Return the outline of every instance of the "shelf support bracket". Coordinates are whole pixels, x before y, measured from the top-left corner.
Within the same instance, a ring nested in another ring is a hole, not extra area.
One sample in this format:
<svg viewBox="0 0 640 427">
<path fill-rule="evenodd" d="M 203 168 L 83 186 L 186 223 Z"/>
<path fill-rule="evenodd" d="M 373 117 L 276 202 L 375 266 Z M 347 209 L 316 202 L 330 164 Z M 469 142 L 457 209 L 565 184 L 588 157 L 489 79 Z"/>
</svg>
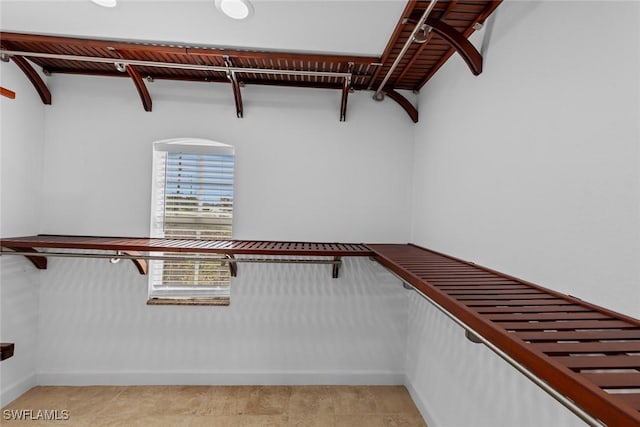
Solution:
<svg viewBox="0 0 640 427">
<path fill-rule="evenodd" d="M 141 275 L 146 275 L 148 272 L 148 263 L 146 259 L 140 258 L 132 258 L 131 260 Z M 121 253 L 128 256 L 134 257 L 141 256 L 141 253 L 136 251 L 122 251 Z"/>
<path fill-rule="evenodd" d="M 45 83 L 37 72 L 24 57 L 18 55 L 14 55 L 3 53 L 1 59 L 4 61 L 10 59 L 19 67 L 31 82 L 36 90 L 42 101 L 46 105 L 51 105 L 52 101 L 51 93 Z M 4 43 L 0 43 L 0 48 L 11 51 L 5 43 Z"/>
<path fill-rule="evenodd" d="M 434 32 L 440 36 L 458 52 L 467 64 L 474 75 L 478 75 L 482 73 L 483 58 L 473 44 L 454 28 L 440 20 L 431 17 L 426 19 L 425 23 L 432 28 Z"/>
<path fill-rule="evenodd" d="M 47 260 L 45 256 L 35 256 L 25 255 L 26 258 L 38 269 L 42 270 L 47 269 Z M 36 249 L 32 248 L 20 248 L 8 246 L 3 246 L 9 249 L 18 252 L 25 252 L 37 254 L 40 253 Z"/>
<path fill-rule="evenodd" d="M 418 111 L 408 99 L 401 94 L 396 91 L 392 89 L 384 89 L 383 92 L 388 96 L 400 105 L 407 113 L 410 117 L 413 122 L 416 123 L 418 122 Z"/>
<path fill-rule="evenodd" d="M 237 277 L 238 268 L 237 263 L 237 262 L 234 255 L 232 254 L 226 254 L 226 257 L 228 260 L 230 275 L 232 277 Z"/>
<path fill-rule="evenodd" d="M 353 70 L 354 63 L 350 61 L 348 71 L 350 73 L 349 76 L 345 77 L 343 82 L 341 103 L 340 116 L 340 121 L 342 122 L 346 121 L 346 115 L 347 107 L 348 95 L 351 90 L 351 74 Z"/>
<path fill-rule="evenodd" d="M 338 256 L 335 256 L 332 271 L 332 278 L 336 279 L 339 277 L 339 273 L 342 265 L 342 257 Z"/>
<path fill-rule="evenodd" d="M 144 82 L 137 69 L 132 65 L 127 65 L 126 70 L 128 74 L 131 78 L 141 99 L 144 110 L 148 112 L 152 112 L 152 100 L 148 90 Z"/>
<path fill-rule="evenodd" d="M 237 117 L 242 119 L 243 115 L 243 105 L 241 92 L 239 83 L 235 71 L 229 70 L 227 72 L 227 76 L 232 86 L 233 91 Z M 224 56 L 225 65 L 228 67 L 233 67 L 233 64 L 229 56 Z"/>
</svg>

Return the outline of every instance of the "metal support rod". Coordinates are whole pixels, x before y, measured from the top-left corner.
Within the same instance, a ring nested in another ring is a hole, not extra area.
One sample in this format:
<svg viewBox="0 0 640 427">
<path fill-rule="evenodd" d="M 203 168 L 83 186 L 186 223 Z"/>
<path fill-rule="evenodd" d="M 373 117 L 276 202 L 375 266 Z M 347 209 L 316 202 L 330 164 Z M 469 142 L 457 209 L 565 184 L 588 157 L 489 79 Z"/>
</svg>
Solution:
<svg viewBox="0 0 640 427">
<path fill-rule="evenodd" d="M 0 255 L 19 255 L 35 257 L 58 257 L 81 258 L 93 258 L 114 260 L 119 259 L 133 260 L 137 259 L 154 260 L 174 260 L 178 261 L 183 260 L 194 259 L 206 261 L 221 261 L 228 262 L 229 260 L 223 257 L 201 256 L 180 256 L 142 255 L 144 254 L 134 255 L 125 254 L 119 251 L 114 254 L 104 253 L 105 254 L 95 253 L 76 253 L 54 252 L 32 252 L 10 251 L 0 250 Z"/>
<path fill-rule="evenodd" d="M 578 406 L 571 400 L 556 390 L 538 376 L 481 335 L 438 303 L 411 284 L 406 281 L 390 269 L 386 269 L 401 281 L 406 289 L 410 288 L 418 293 L 418 294 L 463 329 L 480 343 L 484 344 L 497 355 L 537 385 L 587 424 L 593 427 L 606 427 L 606 425 L 599 420 L 595 418 Z"/>
<path fill-rule="evenodd" d="M 224 72 L 249 73 L 279 75 L 288 75 L 347 78 L 352 78 L 352 73 L 346 72 L 313 71 L 297 70 L 285 70 L 256 68 L 234 67 L 190 64 L 182 64 L 152 61 L 115 58 L 108 58 L 59 54 L 54 54 L 38 52 L 16 51 L 0 49 L 0 55 L 45 58 L 88 62 L 116 64 L 115 62 L 128 65 L 180 69 L 205 71 Z"/>
<path fill-rule="evenodd" d="M 390 68 L 373 96 L 374 100 L 383 100 L 380 96 L 384 87 L 400 62 L 413 42 L 417 33 L 422 30 L 422 27 L 431 12 L 435 6 L 438 0 L 431 0 L 423 14 L 405 43 L 403 47 Z"/>
<path fill-rule="evenodd" d="M 297 264 L 341 264 L 341 261 L 337 260 L 315 260 L 293 259 L 271 259 L 249 258 L 238 258 L 240 259 L 228 260 L 228 262 L 233 263 L 274 263 Z"/>
<path fill-rule="evenodd" d="M 299 259 L 273 259 L 251 258 L 228 258 L 223 255 L 217 257 L 209 256 L 202 256 L 191 254 L 183 256 L 149 255 L 133 255 L 125 254 L 119 251 L 114 254 L 104 253 L 88 253 L 44 252 L 33 252 L 11 251 L 1 250 L 0 255 L 18 255 L 36 257 L 58 257 L 81 258 L 93 258 L 115 260 L 123 259 L 130 260 L 134 259 L 157 260 L 161 260 L 165 261 L 170 260 L 181 261 L 193 259 L 200 261 L 218 261 L 232 264 L 241 263 L 272 263 L 295 264 L 341 264 L 341 260 Z"/>
</svg>

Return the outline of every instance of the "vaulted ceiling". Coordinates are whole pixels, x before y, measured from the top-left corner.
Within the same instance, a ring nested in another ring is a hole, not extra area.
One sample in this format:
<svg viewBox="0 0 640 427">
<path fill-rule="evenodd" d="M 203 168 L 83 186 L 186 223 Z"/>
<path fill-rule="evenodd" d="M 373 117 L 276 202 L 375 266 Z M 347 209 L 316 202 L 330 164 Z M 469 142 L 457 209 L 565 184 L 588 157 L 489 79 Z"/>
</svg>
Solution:
<svg viewBox="0 0 640 427">
<path fill-rule="evenodd" d="M 328 40 L 319 44 L 315 37 L 300 32 L 302 40 L 261 47 L 255 42 L 249 47 L 230 43 L 227 37 L 243 27 L 249 35 L 237 38 L 248 40 L 257 31 L 252 25 L 262 28 L 264 24 L 258 17 L 262 10 L 267 15 L 272 3 L 256 1 L 255 16 L 246 22 L 224 22 L 218 35 L 210 38 L 188 34 L 176 24 L 176 33 L 183 38 L 170 40 L 173 33 L 169 27 L 161 38 L 151 23 L 149 32 L 158 38 L 140 37 L 147 25 L 146 20 L 141 20 L 135 30 L 118 30 L 117 25 L 110 34 L 98 24 L 92 32 L 89 28 L 69 26 L 66 34 L 46 20 L 34 25 L 42 12 L 29 7 L 30 2 L 5 2 L 1 3 L 3 15 L 0 39 L 3 61 L 12 60 L 32 82 L 46 105 L 52 103 L 52 95 L 36 69 L 40 68 L 47 75 L 62 73 L 132 78 L 145 111 L 152 111 L 152 99 L 145 83 L 158 79 L 181 80 L 230 84 L 238 118 L 243 116 L 242 87 L 251 84 L 337 89 L 341 94 L 340 120 L 345 120 L 349 93 L 355 90 L 371 90 L 374 99 L 382 100 L 385 95 L 398 102 L 416 123 L 418 119 L 418 111 L 398 90 L 419 91 L 452 55 L 460 55 L 474 75 L 482 73 L 482 57 L 468 39 L 497 7 L 501 1 L 470 0 L 410 1 L 398 12 L 398 2 L 359 1 L 355 2 L 335 1 L 324 2 L 322 6 L 313 1 L 285 2 L 294 8 L 303 6 L 298 12 L 334 12 L 343 14 L 325 21 L 322 30 Z M 388 29 L 385 50 L 364 54 L 368 50 L 380 49 L 380 30 L 371 39 L 362 36 L 360 44 L 354 44 L 352 39 L 343 39 L 356 29 L 364 35 L 371 34 L 369 16 L 380 22 L 379 27 Z M 44 12 L 54 3 L 62 3 L 65 8 L 71 3 L 85 8 L 93 14 L 103 12 L 108 19 L 110 13 L 85 2 L 70 2 L 48 2 Z M 286 29 L 275 25 L 261 39 L 281 38 Z M 211 8 L 210 3 L 198 2 L 164 2 L 165 7 L 175 7 L 179 3 Z M 296 27 L 295 19 L 304 19 L 289 10 L 287 21 L 289 26 Z M 314 30 L 317 19 L 303 17 L 310 24 L 308 30 Z M 163 2 L 141 2 L 149 6 L 162 7 Z M 395 17 L 381 16 L 392 11 Z M 32 14 L 33 20 L 26 20 L 25 15 Z M 217 19 L 215 9 L 208 11 Z M 127 12 L 124 2 L 122 14 Z M 395 27 L 388 25 L 395 20 Z"/>
</svg>

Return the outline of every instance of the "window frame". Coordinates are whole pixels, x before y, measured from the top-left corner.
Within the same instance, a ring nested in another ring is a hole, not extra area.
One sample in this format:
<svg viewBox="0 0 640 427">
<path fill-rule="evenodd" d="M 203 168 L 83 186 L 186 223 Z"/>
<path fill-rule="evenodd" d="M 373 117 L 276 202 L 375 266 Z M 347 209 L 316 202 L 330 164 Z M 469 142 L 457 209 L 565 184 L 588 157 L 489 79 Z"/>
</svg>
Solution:
<svg viewBox="0 0 640 427">
<path fill-rule="evenodd" d="M 166 213 L 166 165 L 168 153 L 214 155 L 218 154 L 233 157 L 233 167 L 231 175 L 232 192 L 231 203 L 231 234 L 233 229 L 233 208 L 235 188 L 234 182 L 235 168 L 235 148 L 230 145 L 210 140 L 195 138 L 178 138 L 153 142 L 152 150 L 152 167 L 151 176 L 152 180 L 151 191 L 150 220 L 150 237 L 165 238 L 165 232 L 164 228 Z M 231 276 L 225 284 L 203 285 L 188 285 L 162 284 L 164 265 L 164 260 L 150 260 L 149 265 L 148 292 L 148 304 L 189 304 L 228 305 L 230 300 L 230 294 Z M 208 254 L 201 256 L 209 259 L 213 257 L 221 260 L 221 268 L 230 268 L 223 255 L 217 256 Z M 161 253 L 153 255 L 174 257 L 181 255 L 174 253 Z M 197 255 L 190 254 L 190 258 L 197 259 Z"/>
</svg>

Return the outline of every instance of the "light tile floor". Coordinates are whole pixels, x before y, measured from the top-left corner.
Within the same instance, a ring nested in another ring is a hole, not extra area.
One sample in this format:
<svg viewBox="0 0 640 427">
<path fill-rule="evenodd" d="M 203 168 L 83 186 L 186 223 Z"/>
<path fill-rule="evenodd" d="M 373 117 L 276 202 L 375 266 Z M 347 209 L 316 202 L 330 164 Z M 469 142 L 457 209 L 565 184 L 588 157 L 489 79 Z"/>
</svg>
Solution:
<svg viewBox="0 0 640 427">
<path fill-rule="evenodd" d="M 404 386 L 128 386 L 124 387 L 110 386 L 65 387 L 51 386 L 42 386 L 33 388 L 3 409 L 0 424 L 10 426 L 56 425 L 61 426 L 151 426 L 155 427 L 212 426 L 245 426 L 392 427 L 427 427 Z M 56 421 L 9 421 L 6 416 L 21 410 L 32 410 L 23 414 L 33 418 L 44 415 L 39 410 L 58 411 L 58 417 L 64 417 L 63 409 L 68 411 L 69 419 Z"/>
</svg>

